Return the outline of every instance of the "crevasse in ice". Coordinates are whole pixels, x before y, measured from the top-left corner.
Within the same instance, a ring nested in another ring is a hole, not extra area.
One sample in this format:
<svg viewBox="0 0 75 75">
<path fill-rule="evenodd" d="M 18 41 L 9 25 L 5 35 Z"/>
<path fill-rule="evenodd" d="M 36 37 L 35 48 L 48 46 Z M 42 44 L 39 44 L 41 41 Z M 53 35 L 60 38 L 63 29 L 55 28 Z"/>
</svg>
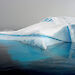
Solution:
<svg viewBox="0 0 75 75">
<path fill-rule="evenodd" d="M 7 32 L 0 32 L 0 39 L 9 40 L 17 40 L 21 42 L 22 43 L 27 44 L 31 44 L 32 46 L 36 46 L 35 45 L 39 47 L 41 47 L 45 49 L 47 48 L 47 46 L 62 42 L 75 42 L 75 38 L 74 40 L 75 36 L 75 17 L 68 17 L 65 16 L 61 17 L 50 17 L 46 18 L 40 22 L 38 23 L 27 27 L 16 31 L 13 31 L 9 32 L 11 31 Z"/>
</svg>

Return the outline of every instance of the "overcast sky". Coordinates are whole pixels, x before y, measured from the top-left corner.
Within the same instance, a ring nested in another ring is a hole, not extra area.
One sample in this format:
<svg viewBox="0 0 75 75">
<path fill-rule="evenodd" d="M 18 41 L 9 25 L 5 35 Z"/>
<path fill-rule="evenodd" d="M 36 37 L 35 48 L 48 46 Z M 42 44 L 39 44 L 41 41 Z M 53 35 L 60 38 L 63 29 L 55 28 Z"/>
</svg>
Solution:
<svg viewBox="0 0 75 75">
<path fill-rule="evenodd" d="M 34 24 L 39 22 L 42 18 L 50 16 L 75 16 L 75 0 L 0 0 L 0 30 L 17 30 L 24 27 Z"/>
</svg>

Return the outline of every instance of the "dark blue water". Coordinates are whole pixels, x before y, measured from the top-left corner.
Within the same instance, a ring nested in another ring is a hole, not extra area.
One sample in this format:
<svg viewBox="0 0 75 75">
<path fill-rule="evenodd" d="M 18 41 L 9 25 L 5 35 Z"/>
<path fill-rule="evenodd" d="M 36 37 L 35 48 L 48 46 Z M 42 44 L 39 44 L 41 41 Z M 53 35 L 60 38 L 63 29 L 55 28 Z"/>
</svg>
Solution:
<svg viewBox="0 0 75 75">
<path fill-rule="evenodd" d="M 27 75 L 71 75 L 75 74 L 75 43 L 60 43 L 55 45 L 49 46 L 47 50 L 44 50 L 37 47 L 33 47 L 29 45 L 24 44 L 20 42 L 16 41 L 0 40 L 0 72 L 8 72 L 16 74 L 18 73 L 18 74 L 22 73 L 20 74 L 24 75 L 22 74 Z"/>
</svg>

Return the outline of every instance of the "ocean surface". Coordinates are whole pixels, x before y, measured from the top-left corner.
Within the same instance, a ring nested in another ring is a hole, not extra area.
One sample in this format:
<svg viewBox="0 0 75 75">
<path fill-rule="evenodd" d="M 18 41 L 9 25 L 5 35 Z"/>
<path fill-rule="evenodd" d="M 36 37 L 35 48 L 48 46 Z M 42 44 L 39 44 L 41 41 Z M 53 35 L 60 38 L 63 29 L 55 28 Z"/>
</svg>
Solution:
<svg viewBox="0 0 75 75">
<path fill-rule="evenodd" d="M 18 41 L 17 41 L 1 40 L 0 41 L 0 73 L 10 73 L 16 75 L 16 74 L 27 75 L 75 75 L 75 43 L 61 43 L 50 46 L 49 46 L 47 50 L 44 50 L 37 47 L 35 47 L 28 45 L 22 43 Z"/>
</svg>

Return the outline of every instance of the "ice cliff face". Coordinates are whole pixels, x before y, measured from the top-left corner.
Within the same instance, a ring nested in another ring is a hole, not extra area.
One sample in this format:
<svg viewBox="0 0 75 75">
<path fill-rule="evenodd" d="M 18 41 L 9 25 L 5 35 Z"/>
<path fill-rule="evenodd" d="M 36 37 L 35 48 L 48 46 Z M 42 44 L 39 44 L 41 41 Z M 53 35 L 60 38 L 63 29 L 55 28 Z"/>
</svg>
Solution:
<svg viewBox="0 0 75 75">
<path fill-rule="evenodd" d="M 58 41 L 65 42 L 75 42 L 75 38 L 74 40 L 75 36 L 75 18 L 73 17 L 49 17 L 47 18 L 46 18 L 39 23 L 35 24 L 30 26 L 16 31 L 8 32 L 0 32 L 0 35 L 3 36 L 5 35 L 8 36 L 7 38 L 5 37 L 5 40 L 6 38 L 7 40 L 9 36 L 9 41 L 10 40 L 14 39 L 15 40 L 20 40 L 25 43 L 31 43 L 32 40 L 34 44 L 34 45 L 38 43 L 40 45 L 41 45 L 41 41 L 45 49 L 46 47 L 46 45 L 50 45 L 60 42 Z M 0 37 L 1 40 L 3 38 L 1 37 Z"/>
</svg>

